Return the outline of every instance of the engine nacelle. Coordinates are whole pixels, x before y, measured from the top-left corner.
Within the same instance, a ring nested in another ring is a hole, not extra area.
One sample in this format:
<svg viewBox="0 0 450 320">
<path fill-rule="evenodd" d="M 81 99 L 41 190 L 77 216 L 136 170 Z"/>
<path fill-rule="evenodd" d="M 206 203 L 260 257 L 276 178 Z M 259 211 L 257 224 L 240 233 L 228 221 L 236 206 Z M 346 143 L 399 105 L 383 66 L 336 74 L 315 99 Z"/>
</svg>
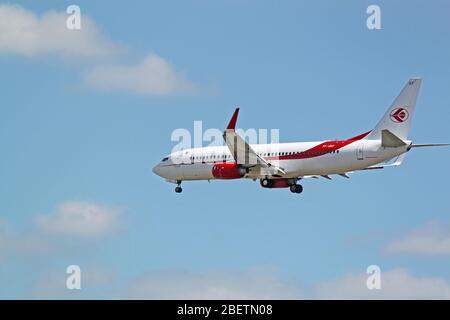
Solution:
<svg viewBox="0 0 450 320">
<path fill-rule="evenodd" d="M 291 179 L 293 178 L 289 179 L 261 179 L 260 181 L 260 185 L 264 188 L 287 188 L 296 183 L 296 179 Z"/>
<path fill-rule="evenodd" d="M 245 168 L 233 162 L 229 162 L 227 163 L 218 163 L 213 166 L 212 171 L 213 176 L 217 179 L 238 179 L 244 177 L 245 174 L 248 173 L 248 169 Z"/>
</svg>

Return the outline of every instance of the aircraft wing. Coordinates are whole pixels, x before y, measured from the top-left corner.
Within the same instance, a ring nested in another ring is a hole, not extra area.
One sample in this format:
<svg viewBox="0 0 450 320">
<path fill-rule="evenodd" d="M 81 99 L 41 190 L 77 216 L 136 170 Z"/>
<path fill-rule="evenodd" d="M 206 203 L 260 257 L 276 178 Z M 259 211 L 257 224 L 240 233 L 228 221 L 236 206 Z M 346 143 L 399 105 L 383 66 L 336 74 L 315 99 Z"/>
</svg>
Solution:
<svg viewBox="0 0 450 320">
<path fill-rule="evenodd" d="M 284 170 L 269 163 L 257 154 L 245 140 L 236 133 L 235 128 L 239 111 L 237 107 L 228 125 L 223 134 L 224 140 L 237 164 L 241 165 L 248 168 L 259 166 L 263 174 L 281 176 L 285 175 Z"/>
<path fill-rule="evenodd" d="M 406 155 L 406 153 L 405 153 L 398 156 L 392 158 L 384 162 L 379 163 L 362 169 L 357 169 L 354 171 L 360 171 L 371 170 L 382 169 L 388 167 L 399 166 L 402 162 L 404 159 Z M 332 180 L 332 178 L 328 175 L 310 175 L 301 177 L 303 179 L 312 178 L 316 179 L 323 178 L 330 180 Z M 337 174 L 338 175 L 345 178 L 349 179 L 351 177 L 348 175 L 354 172 L 352 171 L 348 172 L 345 172 Z"/>
</svg>

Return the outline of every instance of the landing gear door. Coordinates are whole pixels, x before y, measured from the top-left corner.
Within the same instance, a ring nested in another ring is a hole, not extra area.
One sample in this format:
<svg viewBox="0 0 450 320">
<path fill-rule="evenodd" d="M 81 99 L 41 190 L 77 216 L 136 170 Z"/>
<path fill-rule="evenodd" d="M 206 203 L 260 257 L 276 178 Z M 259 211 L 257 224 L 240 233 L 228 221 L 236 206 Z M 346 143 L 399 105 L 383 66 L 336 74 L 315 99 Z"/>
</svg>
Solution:
<svg viewBox="0 0 450 320">
<path fill-rule="evenodd" d="M 362 140 L 360 143 L 359 141 L 356 152 L 357 160 L 363 160 L 364 158 L 364 143 Z"/>
</svg>

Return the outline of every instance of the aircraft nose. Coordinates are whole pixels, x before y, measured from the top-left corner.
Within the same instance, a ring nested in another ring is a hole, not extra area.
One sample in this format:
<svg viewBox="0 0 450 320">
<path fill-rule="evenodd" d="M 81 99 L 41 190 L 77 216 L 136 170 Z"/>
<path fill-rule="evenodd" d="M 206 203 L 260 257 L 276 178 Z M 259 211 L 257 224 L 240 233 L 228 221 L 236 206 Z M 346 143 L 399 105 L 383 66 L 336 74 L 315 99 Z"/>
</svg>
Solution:
<svg viewBox="0 0 450 320">
<path fill-rule="evenodd" d="M 152 170 L 154 174 L 155 174 L 159 176 L 161 176 L 161 169 L 159 163 L 158 165 L 154 166 Z"/>
</svg>

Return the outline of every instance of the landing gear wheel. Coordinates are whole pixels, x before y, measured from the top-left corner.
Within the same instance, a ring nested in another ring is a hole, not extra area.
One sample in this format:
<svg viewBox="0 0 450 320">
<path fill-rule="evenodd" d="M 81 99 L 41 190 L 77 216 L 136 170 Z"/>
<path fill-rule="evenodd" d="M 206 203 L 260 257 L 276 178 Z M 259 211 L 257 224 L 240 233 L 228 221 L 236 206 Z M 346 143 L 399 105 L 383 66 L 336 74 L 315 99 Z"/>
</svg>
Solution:
<svg viewBox="0 0 450 320">
<path fill-rule="evenodd" d="M 272 188 L 273 184 L 273 181 L 269 179 L 265 179 L 267 178 L 261 180 L 261 186 L 265 188 Z"/>
<path fill-rule="evenodd" d="M 303 187 L 300 185 L 294 184 L 296 185 L 292 185 L 290 186 L 290 190 L 292 193 L 296 193 L 300 194 L 303 190 Z"/>
</svg>

